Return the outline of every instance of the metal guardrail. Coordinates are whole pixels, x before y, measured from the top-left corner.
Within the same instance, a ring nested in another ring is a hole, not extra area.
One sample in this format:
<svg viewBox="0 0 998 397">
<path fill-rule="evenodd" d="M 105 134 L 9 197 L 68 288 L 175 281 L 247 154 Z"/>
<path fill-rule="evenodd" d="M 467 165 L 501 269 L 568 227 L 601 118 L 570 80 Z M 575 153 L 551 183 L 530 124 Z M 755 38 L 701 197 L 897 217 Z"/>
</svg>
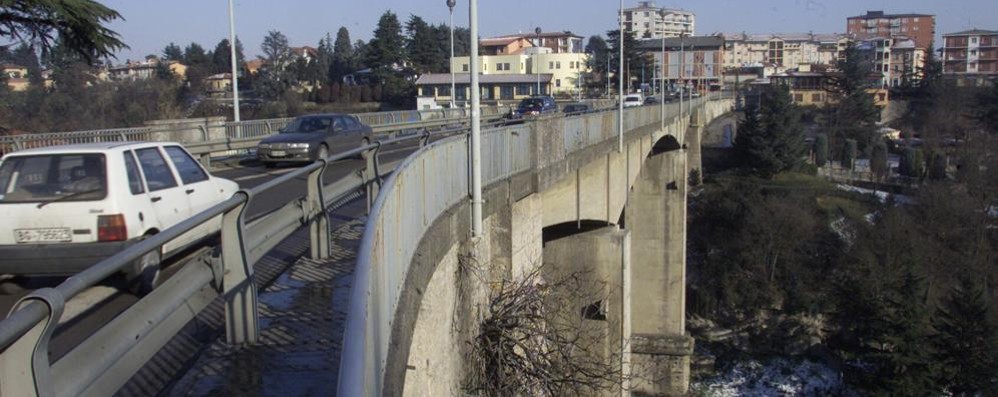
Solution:
<svg viewBox="0 0 998 397">
<path fill-rule="evenodd" d="M 67 144 L 94 143 L 124 141 L 171 141 L 189 145 L 211 142 L 217 147 L 225 148 L 224 142 L 233 141 L 241 141 L 247 138 L 259 139 L 276 133 L 294 118 L 279 118 L 234 122 L 214 123 L 199 121 L 190 121 L 178 120 L 176 123 L 139 127 L 67 132 L 38 133 L 21 135 L 0 136 L 0 155 L 19 150 Z M 397 124 L 422 121 L 468 117 L 469 108 L 398 111 L 353 114 L 362 122 L 373 127 L 389 127 Z M 483 116 L 487 117 L 501 115 L 509 112 L 509 107 L 492 107 L 483 109 Z"/>
<path fill-rule="evenodd" d="M 410 264 L 424 233 L 441 214 L 470 196 L 468 178 L 459 173 L 469 165 L 468 135 L 463 135 L 434 143 L 409 156 L 386 181 L 370 212 L 359 249 L 341 356 L 338 396 L 377 396 L 383 394 L 383 384 L 393 323 Z M 540 141 L 536 123 L 484 131 L 482 171 L 485 185 L 500 181 L 518 173 L 540 168 L 541 159 L 535 158 L 533 154 L 562 158 L 573 152 L 616 138 L 616 128 L 604 124 L 608 114 L 617 115 L 615 111 L 567 117 L 561 132 L 565 144 L 561 149 L 538 148 L 530 146 Z M 660 106 L 644 106 L 625 110 L 625 131 L 659 122 L 662 118 Z M 678 104 L 670 107 L 672 117 L 678 116 Z M 708 98 L 694 99 L 694 106 L 701 106 Z"/>
<path fill-rule="evenodd" d="M 429 141 L 430 133 L 424 133 L 377 142 L 321 160 L 250 189 L 241 190 L 232 197 L 107 259 L 68 279 L 56 287 L 37 290 L 19 301 L 8 318 L 0 323 L 0 395 L 8 396 L 91 395 L 111 395 L 198 312 L 219 296 L 225 299 L 227 340 L 231 343 L 254 343 L 258 337 L 256 293 L 252 278 L 254 264 L 279 243 L 303 226 L 309 229 L 311 257 L 318 259 L 329 256 L 329 228 L 326 212 L 332 204 L 356 196 L 365 188 L 372 199 L 380 182 L 378 152 L 385 146 L 417 141 L 423 146 Z M 129 266 L 147 253 L 202 225 L 221 219 L 219 255 L 204 254 L 184 264 L 176 274 L 56 361 L 49 362 L 48 346 L 66 302 L 97 283 Z M 280 188 L 301 177 L 306 177 L 306 195 L 254 220 L 247 220 L 245 210 L 260 193 Z M 360 155 L 368 161 L 363 171 L 324 185 L 322 175 L 330 162 Z M 437 134 L 453 134 L 455 130 L 445 130 Z"/>
</svg>

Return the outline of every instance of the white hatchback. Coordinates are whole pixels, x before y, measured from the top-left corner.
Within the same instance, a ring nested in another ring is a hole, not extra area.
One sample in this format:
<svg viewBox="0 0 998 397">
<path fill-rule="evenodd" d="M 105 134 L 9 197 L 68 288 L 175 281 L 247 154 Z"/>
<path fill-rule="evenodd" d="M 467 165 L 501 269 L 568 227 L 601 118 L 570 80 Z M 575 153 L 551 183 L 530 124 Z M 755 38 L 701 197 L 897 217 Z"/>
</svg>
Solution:
<svg viewBox="0 0 998 397">
<path fill-rule="evenodd" d="M 179 144 L 156 142 L 114 142 L 46 147 L 7 154 L 0 161 L 0 240 L 0 274 L 29 275 L 70 275 L 85 269 L 143 239 L 166 229 L 232 196 L 239 188 L 235 182 L 212 176 Z M 161 258 L 202 240 L 220 229 L 220 219 L 216 219 L 174 240 L 159 251 L 150 253 L 124 273 L 132 278 L 141 276 L 144 290 L 154 284 Z"/>
</svg>

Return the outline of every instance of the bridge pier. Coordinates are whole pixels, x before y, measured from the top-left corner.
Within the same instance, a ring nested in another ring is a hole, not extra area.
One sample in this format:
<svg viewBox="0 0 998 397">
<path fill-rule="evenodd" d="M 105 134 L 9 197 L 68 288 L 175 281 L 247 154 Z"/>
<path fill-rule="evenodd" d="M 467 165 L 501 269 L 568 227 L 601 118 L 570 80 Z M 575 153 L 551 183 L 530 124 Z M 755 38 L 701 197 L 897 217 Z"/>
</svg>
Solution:
<svg viewBox="0 0 998 397">
<path fill-rule="evenodd" d="M 624 315 L 631 319 L 630 347 L 631 391 L 638 395 L 670 396 L 687 394 L 689 388 L 690 362 L 694 340 L 685 333 L 685 260 L 687 183 L 688 179 L 687 150 L 682 149 L 675 137 L 666 136 L 657 143 L 640 171 L 625 212 L 625 227 L 631 231 L 631 264 L 630 313 Z"/>
<path fill-rule="evenodd" d="M 684 144 L 686 146 L 689 172 L 691 175 L 696 169 L 696 176 L 689 181 L 699 186 L 703 180 L 702 157 L 702 143 L 705 126 L 703 111 L 699 109 L 692 113 L 689 126 L 687 129 Z"/>
</svg>

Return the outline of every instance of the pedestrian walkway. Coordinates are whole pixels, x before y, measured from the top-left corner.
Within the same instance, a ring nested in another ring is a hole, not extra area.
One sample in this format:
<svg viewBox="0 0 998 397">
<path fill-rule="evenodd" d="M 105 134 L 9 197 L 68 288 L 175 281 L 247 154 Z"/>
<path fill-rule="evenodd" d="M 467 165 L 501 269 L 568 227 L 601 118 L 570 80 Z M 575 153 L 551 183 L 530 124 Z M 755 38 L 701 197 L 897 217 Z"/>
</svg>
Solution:
<svg viewBox="0 0 998 397">
<path fill-rule="evenodd" d="M 281 396 L 334 395 L 336 389 L 343 330 L 349 299 L 356 254 L 364 226 L 364 218 L 335 215 L 329 217 L 333 226 L 332 239 L 332 255 L 328 260 L 316 261 L 305 258 L 300 259 L 259 294 L 259 315 L 261 334 L 259 343 L 251 346 L 230 346 L 225 343 L 223 335 L 207 347 L 188 370 L 165 394 L 175 396 L 207 396 L 222 395 Z M 353 213 L 350 205 L 341 212 Z"/>
</svg>

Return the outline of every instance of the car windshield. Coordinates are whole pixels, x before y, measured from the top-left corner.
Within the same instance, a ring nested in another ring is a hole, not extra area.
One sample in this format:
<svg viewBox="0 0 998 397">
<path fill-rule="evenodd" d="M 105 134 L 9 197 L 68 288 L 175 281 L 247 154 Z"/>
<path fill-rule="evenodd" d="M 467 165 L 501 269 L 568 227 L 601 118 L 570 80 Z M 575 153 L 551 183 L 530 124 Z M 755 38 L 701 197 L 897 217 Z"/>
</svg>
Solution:
<svg viewBox="0 0 998 397">
<path fill-rule="evenodd" d="M 291 122 L 283 131 L 285 133 L 309 133 L 324 132 L 328 131 L 332 121 L 332 117 L 300 117 Z"/>
<path fill-rule="evenodd" d="M 625 102 L 639 102 L 642 100 L 638 97 L 625 97 Z"/>
<path fill-rule="evenodd" d="M 55 200 L 64 201 L 86 201 L 99 200 L 106 196 L 106 162 L 103 154 L 47 154 L 28 156 L 13 156 L 6 159 L 0 165 L 0 203 L 46 202 Z"/>
</svg>

